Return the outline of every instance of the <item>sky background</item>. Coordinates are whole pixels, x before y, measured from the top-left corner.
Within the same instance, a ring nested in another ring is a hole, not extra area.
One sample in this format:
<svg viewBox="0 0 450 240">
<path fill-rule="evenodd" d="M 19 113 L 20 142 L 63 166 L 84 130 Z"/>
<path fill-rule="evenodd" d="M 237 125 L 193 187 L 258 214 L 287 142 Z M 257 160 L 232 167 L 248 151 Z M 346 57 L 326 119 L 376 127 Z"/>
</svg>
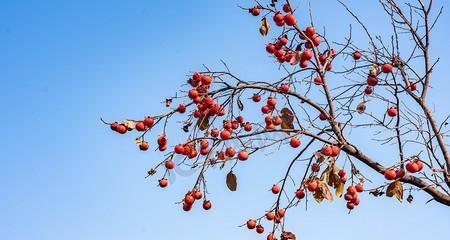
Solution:
<svg viewBox="0 0 450 240">
<path fill-rule="evenodd" d="M 213 208 L 208 213 L 197 207 L 187 214 L 174 204 L 195 181 L 194 176 L 180 176 L 170 179 L 176 183 L 165 190 L 156 187 L 156 178 L 144 179 L 146 171 L 163 156 L 158 152 L 138 152 L 131 135 L 124 137 L 110 131 L 98 120 L 101 116 L 108 120 L 140 117 L 165 111 L 161 102 L 183 84 L 190 71 L 201 69 L 203 64 L 220 69 L 220 59 L 224 59 L 235 73 L 247 80 L 263 79 L 270 81 L 281 76 L 272 60 L 264 53 L 264 45 L 268 40 L 258 34 L 259 21 L 237 7 L 238 3 L 249 6 L 250 1 L 211 1 L 207 0 L 185 1 L 83 1 L 12 1 L 2 0 L 0 4 L 0 101 L 2 134 L 0 140 L 0 239 L 8 240 L 145 239 L 266 239 L 255 232 L 236 227 L 248 219 L 259 215 L 269 208 L 274 199 L 268 190 L 283 174 L 293 153 L 285 151 L 276 155 L 262 156 L 236 169 L 240 188 L 234 193 L 228 192 L 224 181 L 227 171 L 216 170 L 208 176 Z M 447 229 L 450 223 L 450 209 L 435 203 L 424 204 L 430 197 L 417 193 L 413 204 L 400 204 L 394 199 L 372 197 L 364 194 L 357 210 L 348 215 L 343 200 L 317 205 L 311 201 L 307 212 L 302 206 L 288 213 L 287 229 L 296 233 L 299 239 L 333 238 L 338 239 L 363 238 L 368 240 L 392 238 L 448 240 Z M 444 5 L 444 13 L 433 34 L 433 55 L 442 57 L 434 76 L 434 85 L 431 102 L 439 117 L 448 112 L 449 90 L 450 38 L 447 25 L 450 21 L 449 2 L 442 0 L 435 5 Z M 325 26 L 328 35 L 342 41 L 352 20 L 335 1 L 317 0 L 312 3 L 316 26 Z M 376 34 L 385 34 L 389 29 L 376 1 L 345 0 Z M 354 40 L 363 44 L 368 43 L 360 29 L 355 26 Z M 301 15 L 306 18 L 306 1 L 293 1 L 299 3 Z M 379 157 L 384 157 L 379 149 L 367 147 L 367 151 Z"/>
</svg>

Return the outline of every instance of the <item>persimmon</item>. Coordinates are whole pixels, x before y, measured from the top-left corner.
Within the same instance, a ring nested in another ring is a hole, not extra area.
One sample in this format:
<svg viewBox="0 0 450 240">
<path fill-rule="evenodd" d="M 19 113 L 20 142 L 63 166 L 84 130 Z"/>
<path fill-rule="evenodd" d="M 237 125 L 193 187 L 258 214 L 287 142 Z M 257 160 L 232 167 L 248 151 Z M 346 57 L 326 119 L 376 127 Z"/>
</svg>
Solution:
<svg viewBox="0 0 450 240">
<path fill-rule="evenodd" d="M 356 187 L 352 186 L 349 186 L 347 189 L 347 193 L 351 195 L 353 195 L 357 192 Z"/>
<path fill-rule="evenodd" d="M 162 188 L 164 188 L 168 186 L 168 180 L 164 178 L 162 179 L 160 179 L 159 182 L 159 186 Z"/>
<path fill-rule="evenodd" d="M 352 55 L 354 60 L 359 60 L 361 57 L 361 53 L 359 51 L 355 51 Z"/>
<path fill-rule="evenodd" d="M 143 122 L 145 126 L 149 127 L 150 129 L 154 124 L 154 119 L 150 117 L 146 117 Z"/>
<path fill-rule="evenodd" d="M 121 134 L 125 134 L 128 130 L 127 130 L 126 126 L 125 126 L 122 124 L 121 124 L 116 127 L 116 131 Z"/>
<path fill-rule="evenodd" d="M 393 107 L 389 108 L 387 112 L 388 116 L 392 117 L 396 117 L 398 113 L 398 112 L 397 108 Z"/>
<path fill-rule="evenodd" d="M 210 201 L 209 200 L 205 200 L 202 205 L 202 206 L 204 210 L 208 210 L 211 209 L 212 205 Z"/>
<path fill-rule="evenodd" d="M 362 184 L 356 184 L 355 187 L 356 191 L 359 192 L 359 193 L 364 191 L 364 188 Z"/>
<path fill-rule="evenodd" d="M 264 227 L 260 225 L 256 226 L 256 232 L 260 234 L 262 234 L 264 231 Z"/>
<path fill-rule="evenodd" d="M 274 22 L 280 22 L 284 21 L 284 16 L 280 13 L 276 13 L 273 18 Z"/>
<path fill-rule="evenodd" d="M 250 13 L 254 16 L 258 16 L 260 13 L 260 9 L 258 7 L 254 7 L 250 9 Z"/>
<path fill-rule="evenodd" d="M 377 78 L 372 76 L 368 76 L 367 81 L 366 81 L 368 85 L 372 87 L 377 85 L 378 84 L 378 80 Z"/>
<path fill-rule="evenodd" d="M 278 194 L 279 193 L 281 189 L 279 185 L 273 185 L 271 189 L 272 193 L 274 194 Z"/>
<path fill-rule="evenodd" d="M 238 154 L 238 159 L 242 161 L 244 161 L 248 159 L 249 158 L 249 154 L 245 151 L 240 151 Z"/>
<path fill-rule="evenodd" d="M 292 14 L 286 14 L 284 17 L 284 22 L 287 23 L 285 24 L 289 26 L 293 26 L 295 25 L 297 21 L 294 15 Z"/>
<path fill-rule="evenodd" d="M 246 224 L 248 229 L 255 229 L 257 224 L 256 221 L 252 220 L 248 220 Z"/>
<path fill-rule="evenodd" d="M 287 84 L 282 84 L 280 88 L 280 92 L 285 93 L 289 92 L 289 85 Z"/>
<path fill-rule="evenodd" d="M 390 169 L 389 169 L 385 171 L 384 175 L 387 180 L 395 180 L 396 178 L 396 172 L 394 170 Z"/>
<path fill-rule="evenodd" d="M 267 44 L 265 49 L 266 49 L 267 52 L 271 54 L 272 54 L 274 53 L 276 49 L 274 44 Z"/>
<path fill-rule="evenodd" d="M 186 106 L 184 104 L 180 104 L 177 109 L 177 113 L 178 112 L 182 114 L 186 112 Z"/>
<path fill-rule="evenodd" d="M 306 194 L 305 194 L 304 190 L 300 189 L 298 189 L 295 194 L 298 199 L 302 199 L 304 198 Z"/>
<path fill-rule="evenodd" d="M 248 132 L 253 130 L 251 129 L 253 128 L 251 123 L 246 123 L 244 126 L 244 130 Z"/>
<path fill-rule="evenodd" d="M 318 189 L 318 185 L 316 181 L 312 181 L 314 182 L 311 182 L 307 185 L 308 191 L 313 192 L 314 192 Z"/>
<path fill-rule="evenodd" d="M 290 142 L 290 146 L 294 148 L 298 148 L 301 144 L 301 140 L 299 138 L 295 137 L 291 138 Z"/>
<path fill-rule="evenodd" d="M 175 167 L 175 163 L 171 160 L 169 160 L 165 162 L 165 167 L 168 169 L 173 169 Z"/>
<path fill-rule="evenodd" d="M 270 221 L 274 220 L 275 218 L 275 214 L 273 212 L 270 212 L 266 213 L 266 219 Z"/>
<path fill-rule="evenodd" d="M 256 102 L 260 102 L 261 100 L 261 95 L 257 94 L 254 94 L 252 98 L 253 101 Z"/>
<path fill-rule="evenodd" d="M 220 136 L 222 140 L 226 140 L 230 139 L 231 135 L 231 132 L 228 130 L 223 130 L 220 132 Z"/>
<path fill-rule="evenodd" d="M 146 129 L 146 127 L 144 123 L 142 122 L 137 122 L 135 126 L 136 130 L 139 131 L 145 131 Z"/>
<path fill-rule="evenodd" d="M 393 68 L 391 64 L 386 63 L 384 64 L 383 64 L 381 68 L 382 72 L 388 74 L 386 73 L 391 73 Z"/>
<path fill-rule="evenodd" d="M 194 191 L 193 196 L 196 200 L 200 200 L 201 199 L 203 195 L 202 194 L 199 190 L 195 190 L 197 191 Z"/>
<path fill-rule="evenodd" d="M 116 122 L 114 122 L 110 124 L 110 126 L 111 130 L 116 131 L 117 131 L 117 127 L 120 125 Z"/>
<path fill-rule="evenodd" d="M 289 4 L 284 4 L 282 8 L 284 12 L 286 12 L 287 13 L 292 11 L 292 10 Z"/>
<path fill-rule="evenodd" d="M 186 194 L 186 195 L 184 199 L 184 203 L 189 204 L 187 205 L 191 205 L 194 204 L 195 200 L 195 198 L 191 195 L 193 194 L 190 193 Z"/>
<path fill-rule="evenodd" d="M 145 151 L 147 151 L 149 149 L 149 145 L 148 142 L 143 141 L 143 143 L 142 141 L 139 145 L 140 150 Z"/>
<path fill-rule="evenodd" d="M 235 149 L 232 147 L 228 147 L 225 152 L 228 157 L 234 157 L 235 155 Z"/>
<path fill-rule="evenodd" d="M 267 105 L 273 107 L 275 107 L 277 102 L 275 98 L 269 97 L 267 101 Z"/>
<path fill-rule="evenodd" d="M 279 209 L 277 212 L 277 216 L 281 218 L 283 218 L 285 216 L 286 210 L 284 209 Z"/>
</svg>

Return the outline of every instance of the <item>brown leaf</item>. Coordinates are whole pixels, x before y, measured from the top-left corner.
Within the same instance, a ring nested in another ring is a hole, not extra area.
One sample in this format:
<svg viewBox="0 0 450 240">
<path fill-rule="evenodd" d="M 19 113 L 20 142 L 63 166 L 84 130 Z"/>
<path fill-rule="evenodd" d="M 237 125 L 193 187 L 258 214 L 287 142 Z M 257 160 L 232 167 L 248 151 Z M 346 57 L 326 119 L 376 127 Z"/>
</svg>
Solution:
<svg viewBox="0 0 450 240">
<path fill-rule="evenodd" d="M 293 120 L 294 122 L 294 115 L 291 110 L 288 109 L 288 108 L 284 108 L 280 110 L 281 114 L 281 117 L 282 121 L 281 128 L 285 130 L 290 130 L 294 129 Z"/>
<path fill-rule="evenodd" d="M 129 129 L 135 129 L 136 123 L 135 121 L 125 120 L 127 121 L 123 121 L 123 125 Z"/>
<path fill-rule="evenodd" d="M 377 65 L 375 64 L 373 64 L 372 67 L 369 72 L 369 75 L 375 77 L 378 75 L 379 69 Z"/>
<path fill-rule="evenodd" d="M 323 197 L 329 201 L 332 202 L 333 200 L 333 196 L 326 183 L 324 182 L 320 182 L 319 188 L 321 189 Z"/>
<path fill-rule="evenodd" d="M 318 181 L 318 188 L 313 194 L 314 199 L 319 203 L 320 203 L 325 199 L 330 200 L 328 201 L 333 201 L 333 197 L 326 183 L 322 181 Z"/>
<path fill-rule="evenodd" d="M 270 25 L 268 20 L 264 17 L 261 21 L 260 25 L 261 25 L 259 30 L 260 30 L 261 35 L 263 36 L 267 36 L 268 32 L 269 34 L 270 29 Z"/>
<path fill-rule="evenodd" d="M 344 183 L 343 185 L 343 183 L 339 181 L 339 185 L 336 187 L 335 185 L 335 194 L 337 198 L 343 197 L 342 196 L 344 191 L 345 185 Z"/>
<path fill-rule="evenodd" d="M 403 201 L 403 186 L 401 182 L 399 181 L 395 181 L 390 184 L 387 189 L 386 194 L 388 197 L 392 197 L 395 195 L 397 199 L 401 202 Z"/>
<path fill-rule="evenodd" d="M 291 65 L 295 65 L 299 63 L 301 61 L 302 53 L 301 51 L 296 51 L 293 57 L 291 58 L 290 63 Z"/>
<path fill-rule="evenodd" d="M 296 240 L 296 236 L 293 233 L 289 232 L 283 232 L 281 235 L 281 240 Z"/>
<path fill-rule="evenodd" d="M 139 138 L 137 138 L 134 140 L 137 145 L 141 144 L 142 142 L 143 141 Z"/>
<path fill-rule="evenodd" d="M 197 124 L 197 125 L 201 131 L 202 131 L 206 130 L 209 126 L 209 116 L 210 115 L 206 114 L 202 116 L 198 119 Z"/>
<path fill-rule="evenodd" d="M 235 174 L 231 171 L 227 174 L 226 181 L 227 187 L 228 187 L 230 191 L 236 191 L 237 187 L 237 178 Z"/>
<path fill-rule="evenodd" d="M 361 114 L 365 112 L 366 108 L 366 105 L 364 101 L 360 103 L 359 103 L 356 108 L 357 113 Z"/>
<path fill-rule="evenodd" d="M 170 106 L 172 102 L 172 98 L 167 98 L 165 102 L 166 107 L 170 107 Z"/>
<path fill-rule="evenodd" d="M 242 111 L 244 110 L 244 106 L 241 100 L 239 99 L 237 99 L 237 105 L 241 112 Z"/>
<path fill-rule="evenodd" d="M 147 175 L 152 175 L 156 174 L 156 170 L 154 169 L 150 169 L 147 173 L 149 174 Z"/>
<path fill-rule="evenodd" d="M 408 203 L 412 203 L 414 198 L 410 193 L 407 199 Z"/>
</svg>

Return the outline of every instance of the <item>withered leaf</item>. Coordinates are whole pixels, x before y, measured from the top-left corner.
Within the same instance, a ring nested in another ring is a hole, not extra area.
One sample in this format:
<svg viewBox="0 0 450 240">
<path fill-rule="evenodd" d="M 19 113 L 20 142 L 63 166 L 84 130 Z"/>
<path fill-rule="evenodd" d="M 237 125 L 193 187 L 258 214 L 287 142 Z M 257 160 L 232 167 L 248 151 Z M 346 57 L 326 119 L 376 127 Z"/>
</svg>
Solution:
<svg viewBox="0 0 450 240">
<path fill-rule="evenodd" d="M 375 196 L 376 197 L 377 197 L 381 196 L 385 193 L 377 189 L 374 190 L 370 191 L 369 194 L 371 194 Z"/>
<path fill-rule="evenodd" d="M 335 194 L 337 198 L 338 198 L 342 197 L 344 190 L 345 186 L 346 185 L 341 182 L 340 181 L 338 186 L 335 186 Z"/>
<path fill-rule="evenodd" d="M 403 200 L 403 186 L 401 182 L 399 181 L 394 181 L 396 182 L 392 182 L 388 187 L 386 193 L 387 196 L 390 197 L 396 196 L 396 197 L 401 203 Z"/>
<path fill-rule="evenodd" d="M 293 120 L 294 122 L 294 115 L 291 110 L 287 108 L 282 108 L 280 112 L 281 112 L 281 117 L 282 121 L 281 128 L 285 130 L 290 130 L 294 129 Z"/>
<path fill-rule="evenodd" d="M 324 198 L 331 202 L 331 201 L 335 200 L 333 198 L 333 196 L 326 183 L 325 182 L 321 182 L 319 186 L 319 187 L 321 190 Z"/>
<path fill-rule="evenodd" d="M 356 108 L 357 113 L 361 114 L 365 112 L 366 108 L 366 105 L 364 101 L 360 103 L 359 103 Z"/>
<path fill-rule="evenodd" d="M 241 112 L 242 110 L 243 112 L 244 106 L 241 100 L 239 99 L 237 99 L 237 105 Z"/>
<path fill-rule="evenodd" d="M 172 98 L 167 98 L 165 102 L 166 107 L 170 107 L 170 106 L 172 102 Z"/>
<path fill-rule="evenodd" d="M 210 115 L 206 114 L 202 116 L 198 119 L 197 124 L 197 125 L 201 131 L 202 131 L 206 130 L 209 126 L 209 116 Z"/>
<path fill-rule="evenodd" d="M 152 175 L 156 174 L 156 170 L 154 169 L 150 169 L 147 173 L 149 174 L 147 175 Z"/>
<path fill-rule="evenodd" d="M 142 141 L 140 138 L 136 138 L 134 141 L 135 143 L 139 145 L 140 143 L 141 145 Z"/>
<path fill-rule="evenodd" d="M 283 232 L 281 235 L 281 240 L 296 240 L 296 236 L 293 233 L 289 232 Z"/>
<path fill-rule="evenodd" d="M 302 53 L 301 51 L 296 51 L 293 57 L 291 58 L 290 63 L 291 65 L 295 65 L 299 63 L 301 61 Z"/>
<path fill-rule="evenodd" d="M 264 17 L 261 21 L 260 25 L 260 29 L 259 30 L 262 36 L 267 36 L 268 32 L 269 34 L 270 29 L 270 25 L 268 20 Z"/>
<path fill-rule="evenodd" d="M 414 198 L 413 197 L 410 193 L 407 199 L 408 203 L 412 203 Z"/>
<path fill-rule="evenodd" d="M 135 129 L 136 125 L 136 122 L 135 121 L 125 120 L 127 121 L 123 121 L 123 125 L 129 129 Z"/>
<path fill-rule="evenodd" d="M 378 75 L 379 69 L 377 65 L 375 64 L 373 64 L 372 67 L 369 72 L 369 75 L 375 77 Z"/>
<path fill-rule="evenodd" d="M 235 174 L 231 171 L 227 174 L 226 178 L 226 182 L 227 186 L 228 187 L 230 191 L 236 191 L 237 187 L 237 178 Z"/>
<path fill-rule="evenodd" d="M 318 188 L 313 194 L 313 196 L 318 203 L 320 203 L 325 199 L 327 199 L 329 201 L 333 201 L 333 197 L 326 183 L 322 181 L 318 181 Z"/>
</svg>

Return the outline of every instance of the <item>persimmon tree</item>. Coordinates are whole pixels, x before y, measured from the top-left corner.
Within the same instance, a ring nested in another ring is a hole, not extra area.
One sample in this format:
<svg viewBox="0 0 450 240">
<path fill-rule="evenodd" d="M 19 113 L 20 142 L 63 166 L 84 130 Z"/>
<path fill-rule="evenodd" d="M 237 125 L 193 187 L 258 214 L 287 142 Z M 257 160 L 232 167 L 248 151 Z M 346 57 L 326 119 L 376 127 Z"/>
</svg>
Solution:
<svg viewBox="0 0 450 240">
<path fill-rule="evenodd" d="M 155 147 L 165 155 L 149 172 L 147 176 L 157 175 L 160 188 L 168 187 L 168 177 L 176 166 L 174 156 L 182 156 L 182 164 L 198 170 L 191 189 L 186 190 L 179 203 L 185 211 L 190 211 L 198 200 L 206 211 L 212 207 L 207 186 L 206 172 L 216 165 L 229 171 L 225 182 L 231 191 L 236 191 L 236 176 L 233 171 L 263 149 L 271 149 L 276 152 L 283 148 L 292 148 L 297 154 L 285 171 L 284 177 L 270 186 L 275 202 L 258 216 L 249 216 L 250 220 L 242 225 L 261 234 L 265 232 L 267 239 L 295 239 L 295 235 L 284 229 L 284 217 L 292 208 L 306 203 L 305 199 L 309 196 L 320 202 L 343 197 L 350 212 L 360 205 L 359 194 L 369 194 L 375 197 L 387 196 L 411 202 L 416 191 L 428 194 L 431 200 L 450 207 L 450 154 L 445 140 L 448 136 L 445 130 L 447 118 L 438 121 L 428 103 L 428 91 L 432 83 L 432 73 L 438 60 L 430 56 L 431 33 L 442 11 L 434 8 L 432 0 L 413 0 L 400 3 L 394 0 L 378 0 L 391 25 L 392 33 L 387 36 L 372 35 L 368 28 L 348 6 L 340 2 L 367 37 L 368 46 L 357 46 L 352 39 L 352 27 L 342 42 L 333 41 L 315 29 L 306 5 L 293 5 L 290 0 L 264 2 L 257 1 L 253 7 L 240 7 L 259 19 L 261 35 L 267 38 L 274 28 L 276 33 L 262 50 L 275 60 L 274 68 L 282 69 L 283 76 L 272 81 L 248 81 L 232 73 L 224 62 L 224 70 L 215 71 L 205 67 L 190 74 L 177 95 L 166 100 L 168 112 L 143 118 L 110 123 L 103 120 L 112 130 L 122 134 L 137 130 L 136 142 L 142 152 Z M 363 128 L 367 137 L 372 138 L 370 147 L 383 150 L 389 145 L 396 145 L 396 154 L 370 156 L 357 138 L 352 137 L 352 132 Z M 167 136 L 166 131 L 173 123 L 185 132 L 187 137 Z M 362 165 L 379 174 L 379 178 L 368 180 L 360 170 Z M 292 174 L 292 169 L 300 162 L 308 162 L 300 176 Z M 247 105 L 260 107 L 261 114 L 245 115 Z M 151 133 L 159 132 L 156 145 L 146 141 Z M 183 121 L 172 123 L 175 117 L 181 117 Z M 339 70 L 335 70 L 334 63 L 342 65 Z"/>
</svg>

